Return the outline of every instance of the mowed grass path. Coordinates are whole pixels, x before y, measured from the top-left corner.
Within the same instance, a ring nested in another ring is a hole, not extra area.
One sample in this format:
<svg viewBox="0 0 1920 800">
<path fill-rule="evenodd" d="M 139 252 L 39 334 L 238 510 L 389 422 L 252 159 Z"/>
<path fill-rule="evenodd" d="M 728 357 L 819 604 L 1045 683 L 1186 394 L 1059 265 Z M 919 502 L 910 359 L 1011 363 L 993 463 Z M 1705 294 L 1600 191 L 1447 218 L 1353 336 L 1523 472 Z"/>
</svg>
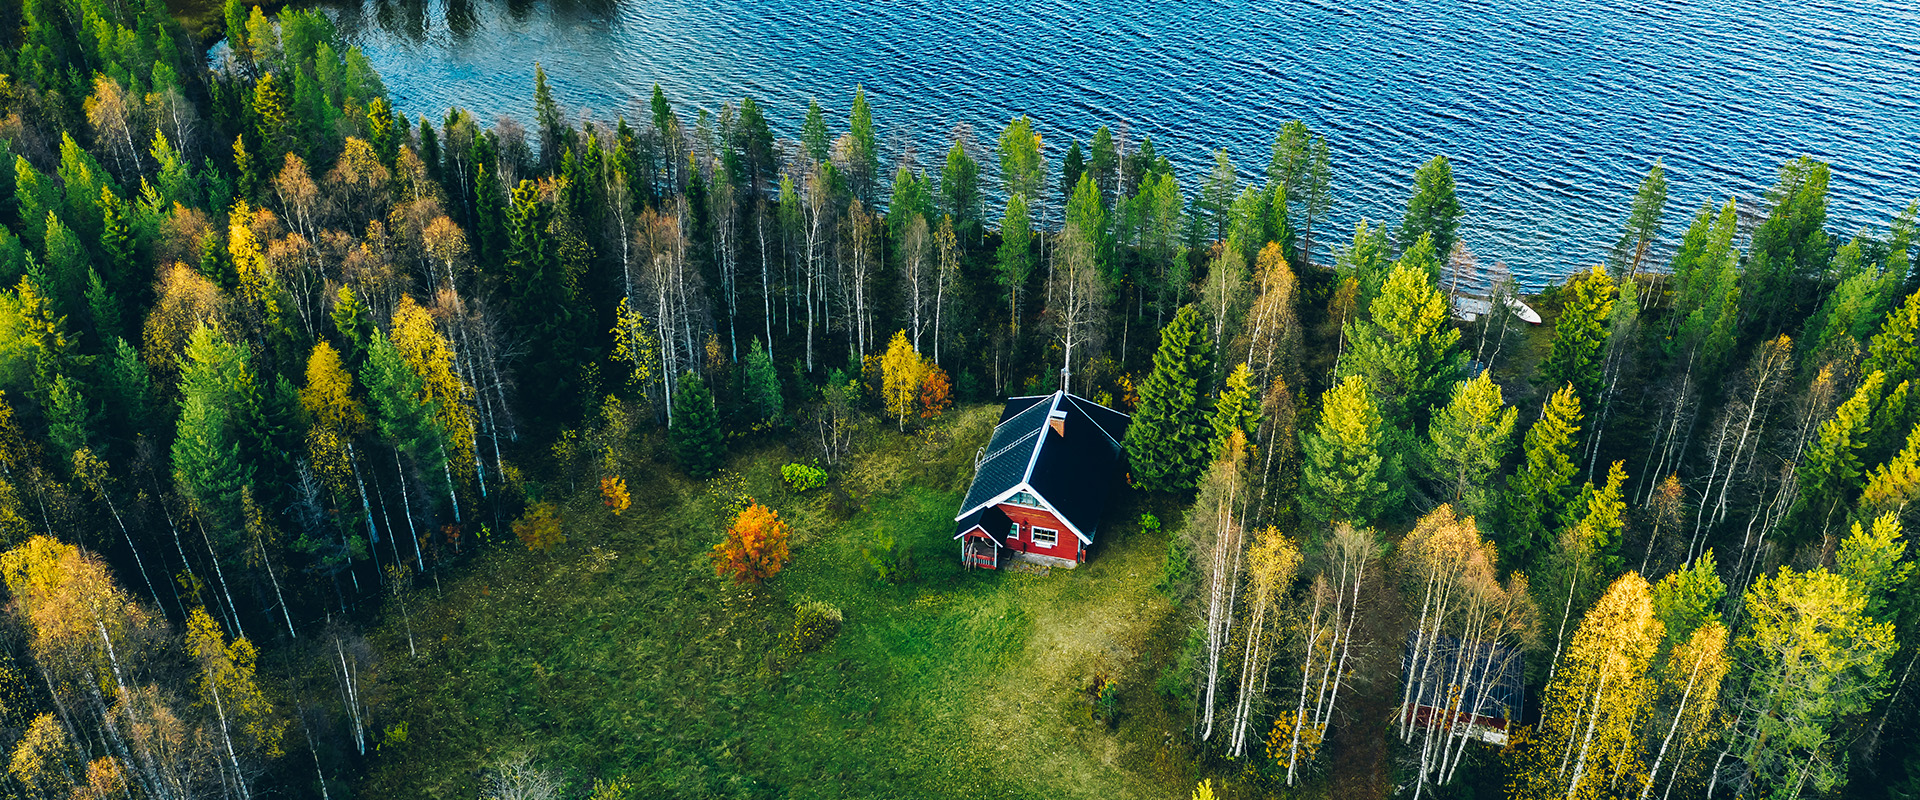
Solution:
<svg viewBox="0 0 1920 800">
<path fill-rule="evenodd" d="M 595 778 L 627 777 L 639 797 L 912 798 L 983 797 L 1183 798 L 1192 789 L 1176 718 L 1152 688 L 1153 676 L 1178 638 L 1170 606 L 1152 590 L 1165 549 L 1165 534 L 1142 534 L 1134 507 L 1114 509 L 1091 564 L 1046 576 L 962 571 L 949 536 L 974 451 L 992 427 L 995 409 L 974 408 L 922 436 L 875 433 L 842 480 L 853 484 L 850 518 L 834 514 L 826 490 L 795 496 L 778 481 L 784 448 L 766 448 L 737 460 L 734 473 L 701 485 L 659 469 L 629 475 L 636 507 L 617 520 L 586 496 L 567 510 L 571 542 L 541 555 L 503 544 L 454 579 L 409 601 L 420 657 L 409 658 L 401 622 L 392 618 L 375 638 L 383 656 L 387 727 L 404 722 L 407 736 L 384 745 L 363 788 L 366 796 L 473 797 L 481 771 L 504 757 L 523 752 L 584 788 Z M 767 502 L 795 525 L 792 564 L 764 587 L 737 587 L 713 575 L 706 554 L 723 529 L 726 503 L 742 494 Z M 818 652 L 781 657 L 796 601 L 830 601 L 846 614 L 842 634 Z M 879 583 L 860 552 L 884 528 L 913 549 L 919 579 L 898 587 Z M 1085 691 L 1097 673 L 1120 681 L 1120 721 L 1111 728 L 1091 720 Z"/>
</svg>

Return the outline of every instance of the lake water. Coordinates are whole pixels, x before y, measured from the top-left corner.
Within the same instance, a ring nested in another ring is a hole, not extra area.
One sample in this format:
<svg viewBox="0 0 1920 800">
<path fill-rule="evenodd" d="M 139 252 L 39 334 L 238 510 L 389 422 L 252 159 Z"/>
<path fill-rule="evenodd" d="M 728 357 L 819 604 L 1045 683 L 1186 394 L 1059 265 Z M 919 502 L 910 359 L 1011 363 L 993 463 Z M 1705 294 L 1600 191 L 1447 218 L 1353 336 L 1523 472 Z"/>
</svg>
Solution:
<svg viewBox="0 0 1920 800">
<path fill-rule="evenodd" d="M 1656 158 L 1664 161 L 1670 185 L 1667 230 L 1671 242 L 1702 202 L 1759 198 L 1785 160 L 1805 153 L 1834 164 L 1829 230 L 1849 235 L 1866 225 L 1882 231 L 1895 210 L 1920 194 L 1920 5 L 1907 0 L 1781 3 L 1768 0 L 1511 0 L 1236 0 L 1108 3 L 898 0 L 348 0 L 330 5 L 343 31 L 374 60 L 400 110 L 437 119 L 453 104 L 489 120 L 502 113 L 530 119 L 533 63 L 542 61 L 559 101 L 602 120 L 636 107 L 659 82 L 684 117 L 748 94 L 764 105 L 779 137 L 795 137 L 808 99 L 816 96 L 842 131 L 854 83 L 865 85 L 882 134 L 895 155 L 906 145 L 937 157 L 955 124 L 969 124 L 984 145 L 1017 113 L 1034 117 L 1056 169 L 1070 137 L 1086 139 L 1103 123 L 1151 138 L 1175 163 L 1190 194 L 1223 146 L 1248 180 L 1262 171 L 1280 123 L 1298 117 L 1329 138 L 1336 203 L 1320 244 L 1348 238 L 1360 218 L 1398 220 L 1415 166 L 1438 152 L 1452 159 L 1466 214 L 1462 237 L 1484 262 L 1504 261 L 1529 286 L 1600 261 L 1617 232 L 1636 183 Z"/>
</svg>

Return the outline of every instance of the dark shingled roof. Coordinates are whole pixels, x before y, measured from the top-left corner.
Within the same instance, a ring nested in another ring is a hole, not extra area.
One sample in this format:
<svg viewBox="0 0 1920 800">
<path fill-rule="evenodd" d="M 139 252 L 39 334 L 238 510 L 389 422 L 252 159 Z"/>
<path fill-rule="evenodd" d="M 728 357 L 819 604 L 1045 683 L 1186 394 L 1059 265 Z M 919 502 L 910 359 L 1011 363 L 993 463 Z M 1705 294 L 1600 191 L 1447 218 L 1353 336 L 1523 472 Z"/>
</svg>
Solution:
<svg viewBox="0 0 1920 800">
<path fill-rule="evenodd" d="M 1461 698 L 1460 712 L 1485 717 L 1494 717 L 1517 722 L 1523 713 L 1525 664 L 1523 652 L 1502 645 L 1482 643 L 1466 647 L 1458 637 L 1441 636 L 1436 645 L 1436 658 L 1432 665 L 1423 665 L 1422 675 L 1413 675 L 1411 664 L 1417 632 L 1409 635 L 1407 647 L 1403 654 L 1402 669 L 1407 681 L 1415 683 L 1415 695 L 1421 695 L 1420 684 L 1428 680 L 1440 682 L 1439 686 L 1426 686 L 1425 698 L 1450 697 L 1449 690 L 1459 671 L 1459 660 L 1464 653 L 1470 654 L 1468 689 Z M 1437 706 L 1440 701 L 1428 700 L 1423 705 Z M 1491 674 L 1494 680 L 1484 679 Z"/>
<path fill-rule="evenodd" d="M 981 460 L 963 505 L 957 533 L 964 533 L 983 506 L 1025 482 L 1087 540 L 1092 539 L 1121 476 L 1122 447 L 1129 416 L 1073 395 L 1058 391 L 1051 395 L 1011 398 Z M 1066 437 L 1053 432 L 1047 420 L 1055 408 L 1064 413 Z"/>
</svg>

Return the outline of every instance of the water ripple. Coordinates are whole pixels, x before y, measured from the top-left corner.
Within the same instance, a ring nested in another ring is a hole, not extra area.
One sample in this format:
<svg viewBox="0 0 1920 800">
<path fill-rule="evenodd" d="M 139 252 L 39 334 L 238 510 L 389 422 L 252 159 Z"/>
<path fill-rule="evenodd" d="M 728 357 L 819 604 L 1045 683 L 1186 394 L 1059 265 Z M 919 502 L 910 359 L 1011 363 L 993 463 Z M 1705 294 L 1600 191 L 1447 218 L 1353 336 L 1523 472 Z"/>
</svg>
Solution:
<svg viewBox="0 0 1920 800">
<path fill-rule="evenodd" d="M 374 60 L 401 110 L 435 118 L 455 104 L 490 120 L 501 113 L 530 117 L 531 63 L 544 62 L 560 102 L 600 117 L 636 107 L 658 82 L 681 108 L 708 108 L 748 94 L 763 104 L 779 135 L 795 136 L 808 99 L 817 97 L 842 128 L 853 84 L 866 86 L 885 142 L 911 142 L 921 154 L 937 153 L 953 125 L 966 122 L 987 142 L 1012 115 L 1032 114 L 1056 165 L 1070 136 L 1085 139 L 1101 123 L 1153 138 L 1191 192 L 1224 146 L 1247 181 L 1260 179 L 1275 129 L 1295 117 L 1328 135 L 1335 171 L 1335 204 L 1328 230 L 1349 231 L 1358 220 L 1397 218 L 1415 166 L 1437 152 L 1452 158 L 1467 214 L 1464 239 L 1485 260 L 1503 261 L 1535 285 L 1604 257 L 1640 175 L 1659 158 L 1670 181 L 1669 242 L 1695 207 L 1737 194 L 1750 207 L 1786 159 L 1805 154 L 1833 162 L 1831 230 L 1883 229 L 1890 214 L 1920 193 L 1920 70 L 1920 6 L 1898 0 L 1799 3 L 1596 0 L 1194 0 L 1185 3 L 1109 4 L 1046 0 L 339 0 L 330 7 L 342 28 Z"/>
</svg>

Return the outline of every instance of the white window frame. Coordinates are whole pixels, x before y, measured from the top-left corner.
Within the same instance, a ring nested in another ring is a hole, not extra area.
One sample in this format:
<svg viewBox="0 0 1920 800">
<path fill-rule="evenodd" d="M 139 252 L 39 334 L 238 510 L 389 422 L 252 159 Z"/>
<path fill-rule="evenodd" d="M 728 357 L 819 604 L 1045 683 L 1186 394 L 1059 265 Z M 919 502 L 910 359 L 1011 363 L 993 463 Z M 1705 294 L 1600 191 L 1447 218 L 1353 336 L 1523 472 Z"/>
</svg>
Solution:
<svg viewBox="0 0 1920 800">
<path fill-rule="evenodd" d="M 1021 490 L 1012 495 L 1007 501 L 1010 504 L 1021 507 L 1030 508 L 1041 508 L 1043 507 L 1036 494 L 1029 490 Z"/>
<path fill-rule="evenodd" d="M 1059 531 L 1054 529 L 1031 526 L 1031 530 L 1032 540 L 1035 545 L 1051 549 L 1057 547 L 1059 542 Z M 1043 531 L 1051 541 L 1041 542 L 1041 536 Z"/>
</svg>

